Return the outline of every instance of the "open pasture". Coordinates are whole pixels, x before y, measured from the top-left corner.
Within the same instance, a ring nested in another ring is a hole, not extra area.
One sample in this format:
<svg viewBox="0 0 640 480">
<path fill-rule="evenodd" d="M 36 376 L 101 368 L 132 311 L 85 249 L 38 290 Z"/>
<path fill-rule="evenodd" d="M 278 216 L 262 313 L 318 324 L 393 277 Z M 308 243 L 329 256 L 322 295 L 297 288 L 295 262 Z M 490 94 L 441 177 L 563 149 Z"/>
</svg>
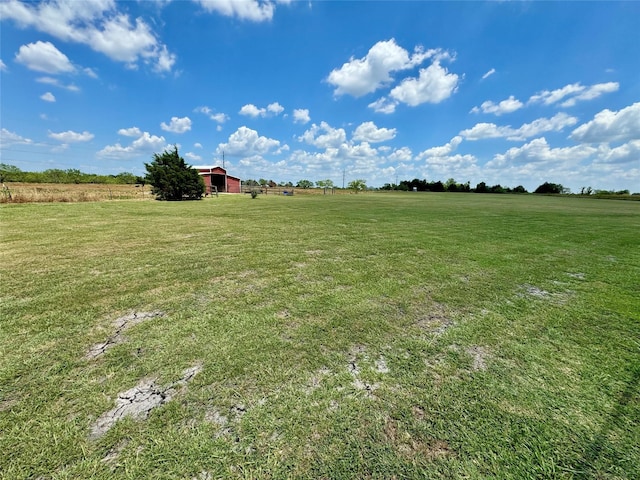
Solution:
<svg viewBox="0 0 640 480">
<path fill-rule="evenodd" d="M 325 196 L 222 196 L 197 202 L 134 201 L 3 205 L 0 209 L 1 234 L 0 363 L 0 478 L 180 478 L 640 478 L 640 203 L 563 197 L 393 193 Z"/>
</svg>

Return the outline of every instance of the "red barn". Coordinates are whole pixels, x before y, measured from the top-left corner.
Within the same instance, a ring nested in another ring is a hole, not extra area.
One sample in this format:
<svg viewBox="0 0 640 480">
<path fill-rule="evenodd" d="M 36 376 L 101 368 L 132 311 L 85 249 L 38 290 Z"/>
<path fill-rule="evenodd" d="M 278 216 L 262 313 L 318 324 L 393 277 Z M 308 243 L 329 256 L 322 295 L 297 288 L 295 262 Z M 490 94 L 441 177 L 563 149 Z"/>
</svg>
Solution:
<svg viewBox="0 0 640 480">
<path fill-rule="evenodd" d="M 228 175 L 224 168 L 217 166 L 193 166 L 203 178 L 205 185 L 205 192 L 207 195 L 216 193 L 216 188 L 218 193 L 241 193 L 241 182 L 240 178 Z"/>
</svg>

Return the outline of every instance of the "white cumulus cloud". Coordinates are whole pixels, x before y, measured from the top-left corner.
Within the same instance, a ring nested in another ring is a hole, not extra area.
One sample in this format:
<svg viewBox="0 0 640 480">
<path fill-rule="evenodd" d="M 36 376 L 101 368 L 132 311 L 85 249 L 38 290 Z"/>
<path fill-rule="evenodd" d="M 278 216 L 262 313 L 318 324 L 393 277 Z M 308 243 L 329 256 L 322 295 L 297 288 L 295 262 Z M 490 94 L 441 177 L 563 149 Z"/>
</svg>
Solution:
<svg viewBox="0 0 640 480">
<path fill-rule="evenodd" d="M 202 113 L 208 116 L 212 120 L 220 124 L 225 123 L 229 118 L 229 116 L 223 113 L 216 113 L 210 108 L 206 106 L 201 106 L 194 109 L 195 112 Z"/>
<path fill-rule="evenodd" d="M 633 104 L 618 111 L 613 111 L 606 109 L 596 114 L 592 120 L 578 127 L 571 133 L 570 138 L 577 141 L 590 143 L 632 140 L 640 139 L 640 102 Z"/>
<path fill-rule="evenodd" d="M 120 135 L 130 137 L 139 137 L 142 135 L 142 131 L 137 127 L 132 127 L 124 129 L 119 129 L 117 133 Z"/>
<path fill-rule="evenodd" d="M 161 126 L 162 130 L 174 133 L 182 134 L 190 130 L 192 121 L 187 117 L 177 118 L 179 117 L 172 117 L 169 125 L 162 121 Z"/>
<path fill-rule="evenodd" d="M 266 109 L 262 108 L 259 108 L 252 104 L 247 104 L 240 108 L 239 114 L 255 118 L 259 116 L 266 116 Z"/>
<path fill-rule="evenodd" d="M 497 104 L 491 101 L 486 101 L 482 103 L 480 107 L 473 107 L 470 113 L 478 113 L 482 111 L 484 113 L 491 113 L 499 116 L 507 113 L 511 113 L 520 109 L 525 105 L 513 96 L 511 96 L 507 99 L 502 101 Z"/>
<path fill-rule="evenodd" d="M 11 145 L 20 144 L 32 144 L 33 142 L 32 140 L 21 136 L 20 135 L 10 131 L 5 128 L 0 128 L 0 148 L 7 147 Z"/>
<path fill-rule="evenodd" d="M 408 162 L 412 161 L 413 157 L 412 150 L 408 147 L 405 146 L 398 149 L 395 149 L 392 153 L 387 156 L 387 159 L 392 162 Z"/>
<path fill-rule="evenodd" d="M 418 156 L 419 159 L 433 157 L 444 157 L 449 155 L 456 150 L 458 146 L 462 141 L 462 136 L 455 136 L 448 143 L 443 146 L 433 147 L 422 152 Z"/>
<path fill-rule="evenodd" d="M 560 131 L 569 126 L 575 125 L 578 119 L 561 112 L 550 118 L 543 118 L 537 119 L 516 129 L 509 126 L 499 126 L 493 123 L 479 123 L 470 129 L 465 129 L 459 133 L 464 139 L 472 141 L 476 140 L 494 138 L 505 138 L 516 141 L 533 137 L 545 132 L 554 131 Z"/>
<path fill-rule="evenodd" d="M 56 78 L 46 76 L 44 77 L 40 77 L 36 79 L 37 82 L 51 85 L 60 88 L 76 92 L 80 91 L 79 87 L 73 84 L 66 85 Z"/>
<path fill-rule="evenodd" d="M 40 96 L 41 99 L 48 102 L 55 102 L 56 100 L 55 96 L 50 92 L 46 92 L 46 93 Z"/>
<path fill-rule="evenodd" d="M 74 72 L 75 68 L 66 55 L 57 49 L 52 43 L 48 42 L 37 41 L 37 42 L 21 46 L 15 57 L 17 61 L 32 70 L 52 74 L 56 74 Z"/>
<path fill-rule="evenodd" d="M 94 0 L 88 1 L 66 0 L 54 0 L 39 2 L 22 2 L 14 0 L 0 2 L 0 17 L 13 20 L 22 28 L 30 27 L 64 41 L 84 44 L 116 61 L 124 62 L 131 66 L 135 66 L 140 62 L 152 65 L 153 69 L 159 72 L 170 71 L 176 60 L 175 55 L 169 52 L 166 46 L 159 41 L 151 26 L 140 17 L 132 21 L 128 14 L 119 12 L 120 4 L 113 0 Z"/>
<path fill-rule="evenodd" d="M 492 168 L 537 163 L 561 164 L 565 165 L 569 162 L 574 165 L 596 153 L 596 149 L 587 145 L 581 145 L 572 147 L 556 148 L 551 148 L 545 138 L 537 138 L 526 144 L 520 147 L 516 147 L 510 148 L 505 154 L 496 154 L 492 160 L 487 163 L 487 168 Z"/>
<path fill-rule="evenodd" d="M 415 67 L 426 59 L 439 53 L 437 50 L 424 51 L 420 48 L 416 48 L 413 55 L 409 55 L 408 51 L 398 45 L 393 38 L 389 40 L 376 43 L 368 52 L 366 56 L 359 59 L 353 57 L 339 68 L 333 70 L 327 78 L 327 82 L 335 87 L 334 94 L 339 95 L 347 94 L 357 97 L 370 93 L 393 81 L 391 73 Z"/>
<path fill-rule="evenodd" d="M 257 22 L 268 21 L 272 19 L 275 11 L 275 5 L 273 1 L 257 0 L 193 0 L 202 6 L 202 8 L 209 12 L 215 12 L 225 16 L 236 17 L 242 20 L 247 20 Z M 281 1 L 277 3 L 290 3 L 287 1 Z"/>
<path fill-rule="evenodd" d="M 254 155 L 263 155 L 280 147 L 280 141 L 259 135 L 258 132 L 245 126 L 238 128 L 235 132 L 230 135 L 227 142 L 219 144 L 218 149 L 218 153 L 225 152 L 231 155 L 246 157 Z"/>
<path fill-rule="evenodd" d="M 267 111 L 277 116 L 278 115 L 284 111 L 284 107 L 283 107 L 277 102 L 276 102 L 269 104 L 267 107 Z"/>
<path fill-rule="evenodd" d="M 570 84 L 558 89 L 550 91 L 546 90 L 530 97 L 529 103 L 541 103 L 545 105 L 550 105 L 559 102 L 564 99 L 568 98 L 560 105 L 564 107 L 569 107 L 573 106 L 579 101 L 591 100 L 600 96 L 605 93 L 610 93 L 618 90 L 620 85 L 616 82 L 608 82 L 606 83 L 596 84 L 589 86 L 584 86 L 579 83 Z"/>
<path fill-rule="evenodd" d="M 372 121 L 362 123 L 362 124 L 357 127 L 353 134 L 353 140 L 374 143 L 382 142 L 393 139 L 396 134 L 396 129 L 378 128 Z"/>
<path fill-rule="evenodd" d="M 336 129 L 332 127 L 326 122 L 322 121 L 320 125 L 314 124 L 298 138 L 298 141 L 313 145 L 319 148 L 336 148 L 346 142 L 346 133 L 344 129 L 340 128 Z"/>
<path fill-rule="evenodd" d="M 416 106 L 425 103 L 439 103 L 452 95 L 457 89 L 459 76 L 453 73 L 450 73 L 437 62 L 436 60 L 433 64 L 426 68 L 420 70 L 419 78 L 408 78 L 403 80 L 400 84 L 391 90 L 390 95 L 393 99 L 411 106 Z"/>
<path fill-rule="evenodd" d="M 48 137 L 65 143 L 86 142 L 92 140 L 95 135 L 87 131 L 80 133 L 71 130 L 57 133 L 53 132 L 49 132 Z"/>
<path fill-rule="evenodd" d="M 253 104 L 247 104 L 240 108 L 239 114 L 252 117 L 254 118 L 259 117 L 276 116 L 283 112 L 284 108 L 277 102 L 269 104 L 266 108 L 259 108 Z"/>
<path fill-rule="evenodd" d="M 5 63 L 0 59 L 0 71 L 1 71 L 5 72 L 9 70 L 8 69 Z"/>
<path fill-rule="evenodd" d="M 640 140 L 632 140 L 627 143 L 621 145 L 617 147 L 612 148 L 607 144 L 602 144 L 598 146 L 598 151 L 597 160 L 599 163 L 620 164 L 632 163 L 639 167 L 638 159 L 640 158 Z"/>
<path fill-rule="evenodd" d="M 293 112 L 294 123 L 298 123 L 305 124 L 309 122 L 310 120 L 309 110 L 307 109 L 294 109 Z"/>
<path fill-rule="evenodd" d="M 368 107 L 374 110 L 375 112 L 380 113 L 389 114 L 394 113 L 399 102 L 391 100 L 385 97 L 381 97 L 381 98 L 369 104 Z"/>
<path fill-rule="evenodd" d="M 144 154 L 163 151 L 171 148 L 171 146 L 167 145 L 164 137 L 153 135 L 147 132 L 142 132 L 142 134 L 128 146 L 123 146 L 119 143 L 112 145 L 106 146 L 96 154 L 100 157 L 123 158 L 128 158 Z"/>
</svg>

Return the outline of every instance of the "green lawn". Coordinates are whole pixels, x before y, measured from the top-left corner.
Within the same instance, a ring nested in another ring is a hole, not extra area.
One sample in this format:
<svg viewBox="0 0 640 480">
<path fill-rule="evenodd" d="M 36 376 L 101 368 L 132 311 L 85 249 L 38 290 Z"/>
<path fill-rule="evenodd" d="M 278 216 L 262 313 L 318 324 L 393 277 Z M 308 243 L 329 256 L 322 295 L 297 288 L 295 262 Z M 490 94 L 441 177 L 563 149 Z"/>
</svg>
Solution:
<svg viewBox="0 0 640 480">
<path fill-rule="evenodd" d="M 0 206 L 0 478 L 168 478 L 189 479 L 236 478 L 640 478 L 640 202 L 540 196 L 405 193 L 326 196 L 223 196 L 196 202 L 121 201 L 74 204 L 25 204 Z M 137 417 L 126 414 L 141 396 L 152 403 Z M 123 418 L 103 427 L 109 413 Z"/>
</svg>

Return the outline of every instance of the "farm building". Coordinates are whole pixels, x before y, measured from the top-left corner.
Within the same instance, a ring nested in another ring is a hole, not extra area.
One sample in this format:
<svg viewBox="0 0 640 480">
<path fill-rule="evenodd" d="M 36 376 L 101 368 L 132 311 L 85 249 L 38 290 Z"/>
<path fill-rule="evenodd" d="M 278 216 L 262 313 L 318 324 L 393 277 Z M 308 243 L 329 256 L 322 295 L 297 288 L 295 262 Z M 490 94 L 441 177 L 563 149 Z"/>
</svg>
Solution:
<svg viewBox="0 0 640 480">
<path fill-rule="evenodd" d="M 203 178 L 205 185 L 205 192 L 207 195 L 216 193 L 216 191 L 222 193 L 241 193 L 241 182 L 240 178 L 228 175 L 225 169 L 219 166 L 193 166 Z"/>
</svg>

